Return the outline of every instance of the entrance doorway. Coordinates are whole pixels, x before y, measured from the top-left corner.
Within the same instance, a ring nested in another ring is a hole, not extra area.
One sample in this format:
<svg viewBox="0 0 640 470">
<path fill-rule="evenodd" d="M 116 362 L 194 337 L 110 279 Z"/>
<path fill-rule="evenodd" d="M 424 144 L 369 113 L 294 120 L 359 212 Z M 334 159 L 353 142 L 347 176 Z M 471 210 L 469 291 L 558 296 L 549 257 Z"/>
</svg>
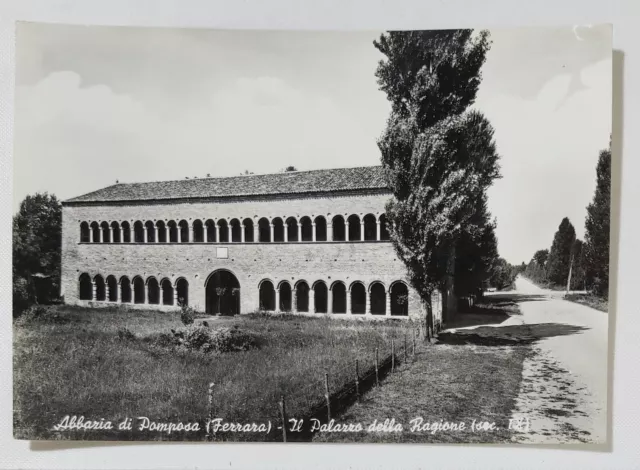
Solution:
<svg viewBox="0 0 640 470">
<path fill-rule="evenodd" d="M 205 284 L 206 296 L 206 314 L 233 315 L 240 314 L 240 285 L 235 275 L 229 271 L 221 269 L 210 274 Z"/>
</svg>

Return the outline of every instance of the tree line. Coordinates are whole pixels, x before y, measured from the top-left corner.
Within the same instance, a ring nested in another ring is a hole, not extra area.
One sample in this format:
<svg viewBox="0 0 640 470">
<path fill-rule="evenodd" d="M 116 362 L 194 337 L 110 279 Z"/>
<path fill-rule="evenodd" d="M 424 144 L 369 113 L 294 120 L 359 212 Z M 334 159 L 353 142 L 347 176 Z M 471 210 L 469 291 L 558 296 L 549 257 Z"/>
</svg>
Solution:
<svg viewBox="0 0 640 470">
<path fill-rule="evenodd" d="M 611 171 L 611 148 L 600 151 L 596 172 L 596 187 L 592 202 L 587 207 L 587 214 L 585 222 L 585 241 L 576 238 L 575 228 L 567 217 L 562 220 L 554 236 L 550 249 L 541 249 L 536 252 L 524 271 L 524 275 L 537 283 L 554 288 L 567 288 L 573 290 L 584 290 L 604 298 L 608 298 L 609 280 L 610 211 Z"/>
</svg>

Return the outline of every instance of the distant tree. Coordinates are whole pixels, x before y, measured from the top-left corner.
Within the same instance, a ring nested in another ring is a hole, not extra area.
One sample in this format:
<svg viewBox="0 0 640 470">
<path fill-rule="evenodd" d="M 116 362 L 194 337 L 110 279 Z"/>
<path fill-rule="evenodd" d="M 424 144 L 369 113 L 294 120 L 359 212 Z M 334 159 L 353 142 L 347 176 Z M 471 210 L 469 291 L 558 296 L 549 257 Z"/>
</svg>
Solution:
<svg viewBox="0 0 640 470">
<path fill-rule="evenodd" d="M 498 290 L 505 290 L 512 289 L 518 272 L 516 267 L 512 265 L 502 258 L 499 258 L 493 268 L 489 282 L 494 287 Z"/>
<path fill-rule="evenodd" d="M 294 166 L 288 166 L 282 171 L 285 172 L 291 172 L 298 171 L 296 167 Z"/>
<path fill-rule="evenodd" d="M 395 196 L 386 208 L 395 250 L 407 268 L 411 283 L 426 303 L 428 311 L 427 324 L 432 317 L 431 295 L 435 289 L 444 289 L 451 279 L 455 266 L 456 245 L 466 232 L 476 228 L 472 220 L 478 208 L 476 202 L 499 175 L 497 154 L 493 137 L 494 131 L 487 119 L 479 112 L 466 110 L 474 102 L 481 79 L 480 71 L 489 47 L 488 32 L 475 33 L 471 30 L 409 31 L 384 33 L 374 45 L 385 57 L 379 63 L 376 74 L 380 88 L 386 93 L 392 107 L 386 128 L 378 143 L 388 184 Z"/>
<path fill-rule="evenodd" d="M 542 249 L 544 250 L 539 250 L 534 254 L 533 258 L 537 264 L 539 266 L 543 268 L 545 267 L 549 254 L 549 250 L 547 249 Z"/>
<path fill-rule="evenodd" d="M 573 246 L 571 261 L 572 259 L 571 281 L 570 288 L 573 290 L 585 290 L 585 256 L 584 243 L 577 238 Z"/>
<path fill-rule="evenodd" d="M 254 174 L 254 172 L 247 170 L 243 170 L 245 171 L 239 174 L 242 176 L 246 175 L 250 175 Z"/>
<path fill-rule="evenodd" d="M 54 298 L 58 297 L 60 285 L 61 245 L 61 205 L 56 196 L 45 193 L 38 193 L 28 196 L 21 202 L 18 213 L 13 217 L 13 276 L 14 298 L 14 313 L 18 314 L 32 302 L 47 302 Z M 44 290 L 37 285 L 37 278 L 49 280 L 43 285 L 47 286 Z"/>
<path fill-rule="evenodd" d="M 546 265 L 546 273 L 549 281 L 556 286 L 566 286 L 573 249 L 576 238 L 575 228 L 566 216 L 562 221 L 554 237 L 553 243 L 551 247 Z"/>
<path fill-rule="evenodd" d="M 587 216 L 585 222 L 585 276 L 587 285 L 596 294 L 608 298 L 609 278 L 610 217 L 611 169 L 611 152 L 609 148 L 600 152 L 597 168 L 597 183 L 593 201 L 587 206 Z"/>
</svg>

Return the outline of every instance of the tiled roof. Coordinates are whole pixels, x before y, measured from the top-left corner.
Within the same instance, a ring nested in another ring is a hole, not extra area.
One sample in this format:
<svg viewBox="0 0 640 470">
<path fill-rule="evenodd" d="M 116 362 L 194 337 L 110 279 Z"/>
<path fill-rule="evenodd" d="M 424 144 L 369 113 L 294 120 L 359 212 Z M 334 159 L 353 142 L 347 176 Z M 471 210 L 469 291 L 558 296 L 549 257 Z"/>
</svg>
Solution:
<svg viewBox="0 0 640 470">
<path fill-rule="evenodd" d="M 206 178 L 140 183 L 119 183 L 84 195 L 69 199 L 64 203 L 172 200 L 180 199 L 242 197 L 297 194 L 326 193 L 378 189 L 387 189 L 381 166 L 287 172 L 261 175 L 247 175 L 231 177 Z"/>
</svg>

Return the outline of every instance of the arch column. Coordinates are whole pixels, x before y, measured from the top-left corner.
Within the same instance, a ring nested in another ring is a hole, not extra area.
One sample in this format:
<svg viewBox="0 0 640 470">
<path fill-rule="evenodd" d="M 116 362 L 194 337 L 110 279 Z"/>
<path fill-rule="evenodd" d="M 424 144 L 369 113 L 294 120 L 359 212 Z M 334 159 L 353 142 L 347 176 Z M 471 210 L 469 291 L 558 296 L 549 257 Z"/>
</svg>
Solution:
<svg viewBox="0 0 640 470">
<path fill-rule="evenodd" d="M 216 221 L 215 224 L 216 237 L 216 241 L 219 243 L 221 239 L 220 236 L 221 232 L 221 228 L 218 224 L 218 221 Z"/>
<path fill-rule="evenodd" d="M 283 224 L 284 234 L 284 241 L 285 243 L 289 241 L 288 238 L 288 225 L 285 221 Z"/>
<path fill-rule="evenodd" d="M 148 283 L 145 282 L 144 285 L 144 290 L 143 288 L 144 295 L 144 299 L 143 304 L 146 305 L 148 304 Z"/>
<path fill-rule="evenodd" d="M 94 242 L 94 234 L 93 229 L 90 225 L 89 227 L 89 233 L 90 237 L 89 238 L 89 242 L 92 243 Z"/>
<path fill-rule="evenodd" d="M 121 303 L 122 295 L 122 287 L 121 283 L 118 282 L 117 284 L 116 291 L 116 303 Z"/>
<path fill-rule="evenodd" d="M 257 220 L 254 224 L 253 229 L 254 236 L 253 239 L 254 243 L 257 242 L 259 242 L 259 224 Z"/>
<path fill-rule="evenodd" d="M 174 306 L 179 306 L 179 303 L 177 286 L 172 286 L 173 292 L 173 302 Z"/>
<path fill-rule="evenodd" d="M 297 313 L 297 290 L 295 286 L 294 287 L 293 285 L 291 294 L 292 298 L 292 303 L 291 307 L 292 313 Z"/>
<path fill-rule="evenodd" d="M 371 293 L 366 290 L 365 291 L 366 300 L 365 303 L 365 315 L 370 315 L 372 314 L 371 309 Z"/>
<path fill-rule="evenodd" d="M 105 301 L 109 301 L 110 297 L 110 287 L 108 281 L 107 283 L 105 278 Z"/>
<path fill-rule="evenodd" d="M 333 293 L 332 289 L 329 288 L 327 291 L 327 312 L 328 314 L 332 314 L 333 312 Z"/>
<path fill-rule="evenodd" d="M 365 227 L 364 216 L 360 221 L 361 228 L 360 233 L 361 237 L 361 241 L 365 241 Z"/>
<path fill-rule="evenodd" d="M 310 288 L 309 293 L 309 313 L 316 313 L 315 304 L 315 292 L 313 288 Z"/>
<path fill-rule="evenodd" d="M 165 225 L 165 237 L 166 243 L 169 243 L 170 241 L 170 228 L 166 222 Z"/>
<path fill-rule="evenodd" d="M 188 240 L 187 238 L 186 242 L 192 242 L 193 240 L 193 224 L 188 224 Z"/>
<path fill-rule="evenodd" d="M 385 315 L 387 316 L 391 316 L 391 288 L 388 289 L 390 290 L 386 293 L 385 300 Z"/>
<path fill-rule="evenodd" d="M 275 290 L 275 304 L 274 311 L 277 313 L 281 312 L 280 311 L 280 291 L 278 287 L 276 287 Z"/>
<path fill-rule="evenodd" d="M 240 228 L 241 226 L 241 243 L 245 243 L 245 227 L 244 223 L 241 223 Z"/>
<path fill-rule="evenodd" d="M 112 244 L 114 242 L 113 235 L 113 227 L 109 226 L 109 240 Z"/>
<path fill-rule="evenodd" d="M 270 242 L 274 243 L 274 225 L 271 223 L 269 224 L 270 228 Z"/>
<path fill-rule="evenodd" d="M 347 219 L 345 219 L 345 241 L 350 241 L 350 224 L 347 217 Z"/>
<path fill-rule="evenodd" d="M 203 242 L 206 243 L 207 243 L 208 239 L 208 228 L 204 220 L 203 222 Z"/>
<path fill-rule="evenodd" d="M 327 241 L 333 241 L 333 228 L 332 223 L 327 222 Z"/>
<path fill-rule="evenodd" d="M 120 225 L 119 230 L 119 241 L 120 243 L 124 243 L 124 231 L 122 227 Z"/>
<path fill-rule="evenodd" d="M 229 223 L 227 228 L 228 236 L 228 243 L 232 243 L 232 225 L 230 224 Z"/>
<path fill-rule="evenodd" d="M 380 220 L 376 220 L 376 240 L 380 241 L 381 239 L 381 225 Z"/>
<path fill-rule="evenodd" d="M 312 222 L 312 241 L 315 242 L 316 242 L 317 237 L 316 232 L 316 223 L 314 222 Z"/>
<path fill-rule="evenodd" d="M 91 282 L 92 286 L 92 301 L 94 301 L 94 303 L 97 299 L 97 287 L 95 282 L 92 278 Z"/>
<path fill-rule="evenodd" d="M 104 242 L 104 235 L 103 237 L 104 232 L 102 227 L 100 225 L 99 230 L 99 242 L 102 243 Z"/>
<path fill-rule="evenodd" d="M 143 241 L 144 243 L 148 243 L 148 231 L 146 225 L 147 224 L 143 225 Z"/>
<path fill-rule="evenodd" d="M 182 232 L 181 227 L 178 223 L 176 226 L 177 238 L 177 242 L 180 243 L 182 242 Z"/>
<path fill-rule="evenodd" d="M 134 223 L 132 222 L 130 222 L 130 243 L 134 243 L 135 241 L 135 230 Z"/>
<path fill-rule="evenodd" d="M 158 225 L 156 224 L 158 223 L 154 224 L 154 230 L 155 234 L 154 241 L 155 243 L 159 243 L 159 230 L 160 232 Z"/>
<path fill-rule="evenodd" d="M 350 315 L 352 314 L 351 303 L 351 291 L 349 287 L 346 292 L 346 312 L 349 316 Z"/>
<path fill-rule="evenodd" d="M 298 223 L 298 242 L 301 242 L 302 240 L 302 224 L 300 223 Z"/>
</svg>

